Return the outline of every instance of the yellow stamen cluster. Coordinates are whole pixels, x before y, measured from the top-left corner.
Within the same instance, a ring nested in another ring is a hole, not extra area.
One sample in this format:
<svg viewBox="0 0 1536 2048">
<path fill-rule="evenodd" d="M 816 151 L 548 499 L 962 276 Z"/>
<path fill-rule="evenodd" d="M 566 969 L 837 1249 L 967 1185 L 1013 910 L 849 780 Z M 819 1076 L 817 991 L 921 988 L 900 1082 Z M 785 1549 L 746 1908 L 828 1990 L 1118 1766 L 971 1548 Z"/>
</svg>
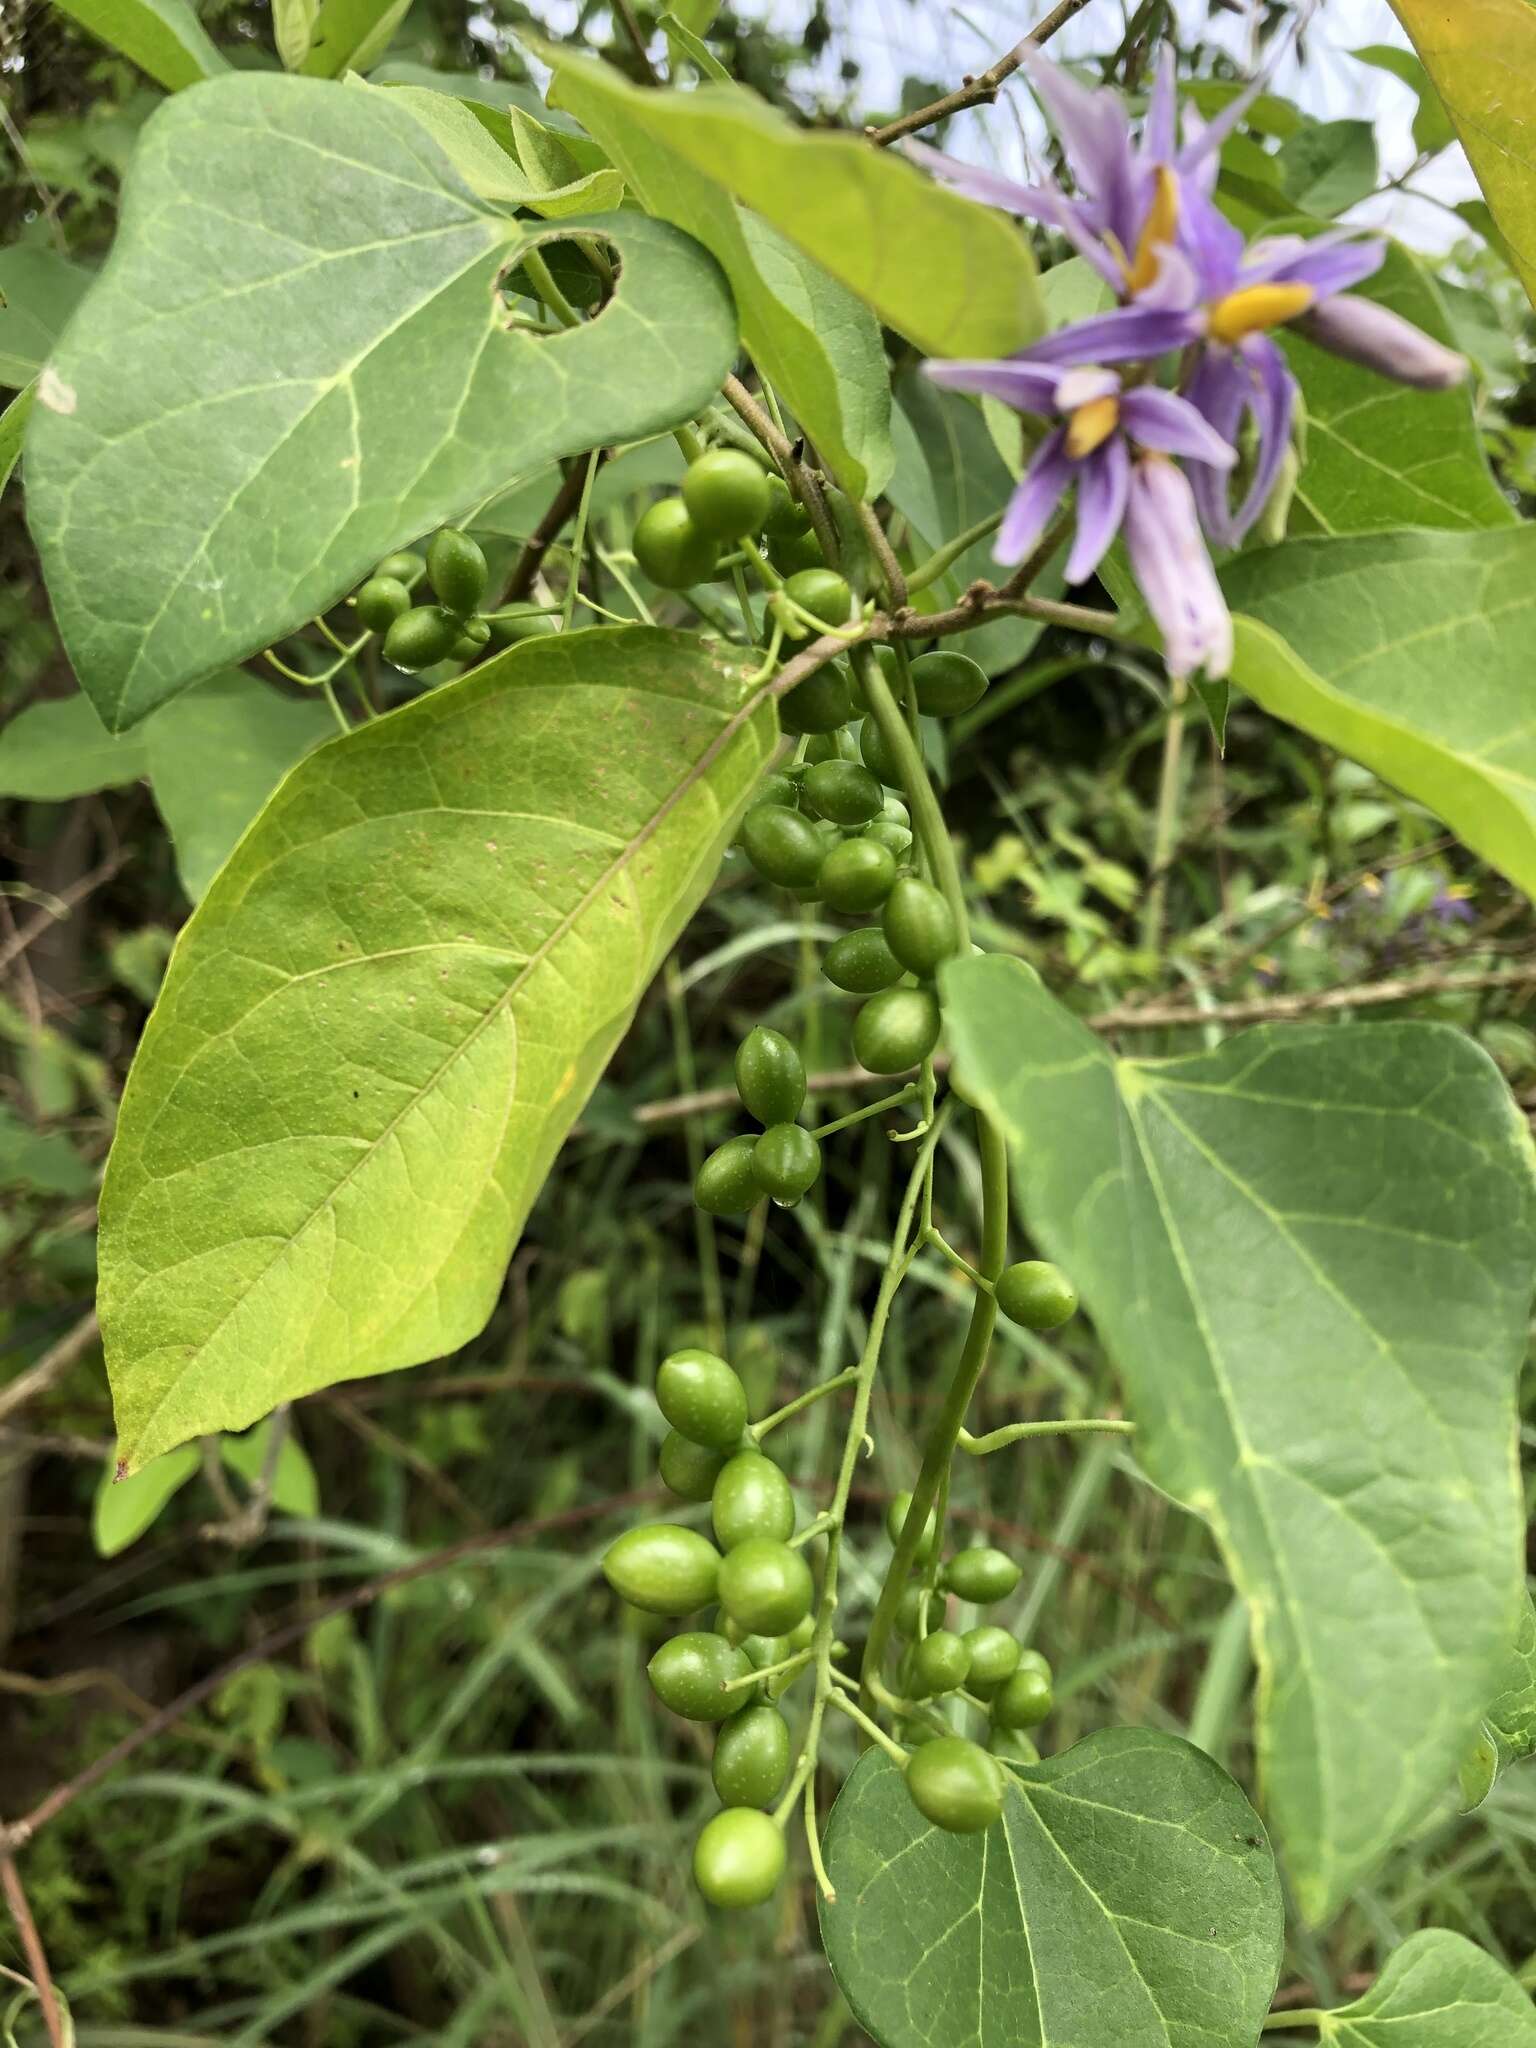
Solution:
<svg viewBox="0 0 1536 2048">
<path fill-rule="evenodd" d="M 1228 345 L 1235 345 L 1249 335 L 1286 323 L 1307 310 L 1314 302 L 1315 295 L 1311 287 L 1297 282 L 1250 285 L 1233 292 L 1213 304 L 1209 311 L 1209 332 L 1212 338 Z"/>
<path fill-rule="evenodd" d="M 1068 421 L 1065 444 L 1068 455 L 1074 460 L 1082 460 L 1108 440 L 1118 427 L 1120 411 L 1118 395 L 1109 395 L 1088 402 L 1076 408 Z"/>
<path fill-rule="evenodd" d="M 1146 290 L 1155 282 L 1159 268 L 1161 247 L 1174 243 L 1179 217 L 1179 185 L 1175 174 L 1168 166 L 1158 165 L 1156 172 L 1156 186 L 1152 202 L 1138 242 L 1134 263 L 1125 267 L 1128 290 L 1134 295 Z"/>
</svg>

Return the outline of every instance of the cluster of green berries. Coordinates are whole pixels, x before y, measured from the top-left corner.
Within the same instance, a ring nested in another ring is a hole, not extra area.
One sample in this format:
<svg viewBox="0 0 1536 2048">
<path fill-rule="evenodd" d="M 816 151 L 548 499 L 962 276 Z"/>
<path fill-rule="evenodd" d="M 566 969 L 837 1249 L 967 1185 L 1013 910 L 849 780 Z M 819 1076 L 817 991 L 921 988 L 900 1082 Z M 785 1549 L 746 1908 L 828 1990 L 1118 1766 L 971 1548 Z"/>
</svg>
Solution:
<svg viewBox="0 0 1536 2048">
<path fill-rule="evenodd" d="M 387 555 L 354 595 L 353 606 L 364 628 L 384 635 L 383 653 L 392 666 L 412 675 L 443 661 L 476 662 L 494 639 L 499 644 L 556 628 L 555 620 L 537 606 L 514 607 L 491 618 L 481 615 L 489 575 L 485 553 L 471 536 L 447 526 L 433 535 L 423 554 L 408 549 Z M 436 602 L 414 602 L 414 594 L 424 581 Z"/>
<path fill-rule="evenodd" d="M 774 1029 L 759 1026 L 746 1034 L 734 1057 L 737 1092 L 747 1112 L 762 1128 L 760 1134 L 743 1134 L 726 1141 L 703 1162 L 695 1181 L 694 1196 L 700 1207 L 715 1215 L 746 1213 L 766 1194 L 782 1207 L 793 1207 L 814 1185 L 821 1171 L 820 1149 L 817 1139 L 798 1122 L 806 1097 L 806 1075 L 800 1055 L 790 1040 Z"/>
<path fill-rule="evenodd" d="M 665 1358 L 657 1374 L 656 1399 L 669 1428 L 660 1453 L 660 1473 L 670 1490 L 684 1500 L 709 1503 L 715 1542 L 687 1526 L 664 1523 L 632 1528 L 610 1545 L 602 1564 L 610 1585 L 634 1607 L 676 1619 L 716 1605 L 711 1627 L 688 1630 L 664 1642 L 648 1663 L 649 1682 L 664 1705 L 685 1719 L 717 1726 L 711 1776 L 723 1809 L 706 1824 L 694 1849 L 694 1875 L 705 1898 L 722 1907 L 761 1904 L 776 1888 L 785 1866 L 784 1833 L 768 1812 L 783 1789 L 791 1763 L 791 1731 L 776 1701 L 800 1672 L 781 1668 L 810 1650 L 815 1582 L 803 1552 L 791 1545 L 797 1514 L 791 1487 L 779 1467 L 760 1450 L 748 1426 L 748 1405 L 742 1381 L 723 1358 L 689 1348 Z"/>
<path fill-rule="evenodd" d="M 1020 1566 L 999 1548 L 981 1545 L 955 1553 L 939 1570 L 932 1593 L 925 1584 L 909 1587 L 898 1610 L 897 1630 L 907 1640 L 898 1678 L 903 1696 L 914 1703 L 964 1691 L 967 1701 L 987 1708 L 990 1747 L 937 1729 L 919 1719 L 910 1722 L 905 1739 L 914 1746 L 906 1771 L 907 1786 L 919 1810 L 935 1825 L 960 1833 L 987 1827 L 1001 1815 L 1005 1783 L 998 1754 L 1034 1759 L 1034 1749 L 1020 1738 L 1047 1719 L 1054 1705 L 1051 1669 L 1047 1660 L 995 1623 L 983 1623 L 963 1631 L 928 1626 L 930 1610 L 949 1595 L 976 1606 L 989 1606 L 1009 1597 L 1020 1583 Z M 886 1529 L 894 1545 L 908 1516 L 912 1496 L 903 1493 L 891 1503 Z M 918 1562 L 926 1571 L 934 1561 L 937 1531 L 931 1514 L 918 1547 Z"/>
</svg>

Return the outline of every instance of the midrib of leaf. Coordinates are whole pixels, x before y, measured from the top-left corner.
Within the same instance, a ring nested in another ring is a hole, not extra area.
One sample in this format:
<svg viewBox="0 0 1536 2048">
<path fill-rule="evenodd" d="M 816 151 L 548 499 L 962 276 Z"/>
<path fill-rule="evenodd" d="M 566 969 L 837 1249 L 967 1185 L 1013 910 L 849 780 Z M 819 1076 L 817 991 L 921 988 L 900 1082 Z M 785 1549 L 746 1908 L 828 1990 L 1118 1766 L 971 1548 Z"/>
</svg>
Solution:
<svg viewBox="0 0 1536 2048">
<path fill-rule="evenodd" d="M 248 1298 L 291 1253 L 320 1218 L 330 1212 L 345 1189 L 370 1164 L 400 1125 L 430 1097 L 447 1073 L 470 1052 L 482 1033 L 511 1006 L 554 946 L 570 933 L 598 896 L 620 876 L 680 802 L 705 778 L 709 768 L 774 691 L 772 681 L 760 685 L 735 711 L 700 756 L 533 954 L 529 955 L 518 976 L 388 1122 L 329 1191 L 231 1301 L 185 1365 L 175 1374 L 136 1430 L 142 1438 L 202 1355 Z M 131 1301 L 141 1285 L 164 1270 L 156 1267 L 154 1275 L 146 1274 L 125 1295 L 122 1306 Z M 413 1302 L 434 1282 L 436 1276 L 423 1283 Z M 514 1034 L 514 1056 L 519 1053 L 519 1037 Z M 599 1034 L 595 1029 L 587 1034 L 588 1043 Z"/>
<path fill-rule="evenodd" d="M 1046 1841 L 1070 1879 L 1092 1900 L 1121 1950 L 1127 1965 L 1144 1993 L 1149 2011 L 1157 2018 L 1162 2042 L 1169 2045 L 1171 2039 L 1164 2014 L 1121 1930 L 1120 1917 L 1112 1912 L 1082 1871 L 1074 1864 L 1028 1798 L 1021 1792 L 1020 1796 L 1038 1835 Z M 1028 1914 L 1022 1891 L 1020 1895 L 1021 1919 Z M 1037 2006 L 1039 2001 L 1039 1985 L 1035 1978 Z M 1044 2027 L 1042 2019 L 1042 2048 L 1044 2048 Z"/>
</svg>

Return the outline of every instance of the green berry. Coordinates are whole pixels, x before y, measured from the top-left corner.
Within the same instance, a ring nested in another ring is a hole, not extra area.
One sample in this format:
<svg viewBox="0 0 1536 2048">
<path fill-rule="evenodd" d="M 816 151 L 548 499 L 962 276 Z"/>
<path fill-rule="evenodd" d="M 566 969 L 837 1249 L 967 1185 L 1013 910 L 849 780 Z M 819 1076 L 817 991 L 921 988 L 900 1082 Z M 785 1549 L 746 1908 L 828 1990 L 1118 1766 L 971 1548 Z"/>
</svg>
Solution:
<svg viewBox="0 0 1536 2048">
<path fill-rule="evenodd" d="M 903 970 L 888 946 L 881 929 L 871 926 L 848 932 L 832 943 L 823 958 L 822 971 L 833 985 L 851 994 L 870 995 L 888 988 L 900 980 Z"/>
<path fill-rule="evenodd" d="M 720 1558 L 714 1547 L 698 1532 L 678 1525 L 658 1524 L 634 1528 L 621 1535 L 605 1552 L 602 1568 L 610 1585 L 622 1598 L 645 1611 L 671 1617 L 688 1615 L 715 1598 Z"/>
<path fill-rule="evenodd" d="M 798 805 L 799 783 L 786 773 L 777 771 L 766 776 L 749 801 L 748 809 L 755 808 L 759 804 L 766 803 L 779 805 L 793 809 Z"/>
<path fill-rule="evenodd" d="M 857 748 L 850 727 L 844 726 L 832 732 L 813 735 L 808 738 L 803 755 L 802 780 L 811 767 L 825 762 L 844 761 L 857 764 Z"/>
<path fill-rule="evenodd" d="M 782 1542 L 753 1537 L 731 1549 L 719 1566 L 719 1599 L 728 1614 L 744 1628 L 754 1633 L 782 1634 L 795 1627 L 810 1611 L 815 1589 L 810 1569 L 802 1555 Z"/>
<path fill-rule="evenodd" d="M 952 1735 L 925 1744 L 912 1755 L 906 1767 L 906 1784 L 915 1804 L 928 1820 L 947 1831 L 962 1833 L 981 1831 L 1001 1817 L 1005 1785 L 1002 1770 L 995 1759 L 973 1742 Z"/>
<path fill-rule="evenodd" d="M 1053 1708 L 1053 1691 L 1050 1679 L 1034 1669 L 1016 1669 L 998 1688 L 991 1701 L 991 1711 L 994 1724 L 1008 1729 L 1031 1729 L 1047 1719 Z"/>
<path fill-rule="evenodd" d="M 436 605 L 420 605 L 398 616 L 387 630 L 383 645 L 384 658 L 393 666 L 407 673 L 416 673 L 448 658 L 460 635 L 461 620 Z"/>
<path fill-rule="evenodd" d="M 488 566 L 483 551 L 470 536 L 453 527 L 444 527 L 429 541 L 426 557 L 427 574 L 432 588 L 444 608 L 464 619 L 474 614 L 483 599 L 488 579 Z"/>
<path fill-rule="evenodd" d="M 424 575 L 426 567 L 424 556 L 415 551 L 403 550 L 389 554 L 375 566 L 373 577 L 398 580 L 410 588 Z"/>
<path fill-rule="evenodd" d="M 907 805 L 898 797 L 889 795 L 884 798 L 880 817 L 876 822 L 883 824 L 894 825 L 905 830 L 910 830 L 910 815 Z"/>
<path fill-rule="evenodd" d="M 693 1443 L 673 1428 L 663 1441 L 659 1455 L 659 1471 L 664 1484 L 678 1497 L 695 1502 L 705 1502 L 711 1499 L 716 1480 L 727 1461 L 726 1453 Z"/>
<path fill-rule="evenodd" d="M 810 527 L 810 516 L 782 479 L 776 476 L 768 476 L 768 510 L 765 516 L 763 530 L 772 539 L 788 539 L 802 534 Z"/>
<path fill-rule="evenodd" d="M 1040 1757 L 1038 1748 L 1024 1731 L 998 1728 L 994 1723 L 989 1734 L 988 1746 L 992 1754 L 1004 1760 L 1030 1765 L 1038 1764 Z"/>
<path fill-rule="evenodd" d="M 665 1358 L 657 1372 L 656 1399 L 665 1419 L 689 1441 L 718 1451 L 733 1452 L 740 1442 L 748 1420 L 747 1398 L 741 1380 L 724 1359 L 702 1349 L 684 1348 Z"/>
<path fill-rule="evenodd" d="M 901 862 L 910 852 L 913 842 L 913 834 L 909 829 L 892 820 L 881 818 L 867 826 L 861 836 L 870 843 L 879 845 L 889 851 L 896 862 Z"/>
<path fill-rule="evenodd" d="M 784 1636 L 778 1639 L 781 1646 L 780 1657 L 788 1657 L 810 1646 L 815 1633 L 815 1617 L 808 1613 Z"/>
<path fill-rule="evenodd" d="M 848 913 L 867 913 L 885 901 L 897 879 L 896 857 L 886 848 L 862 837 L 843 841 L 828 852 L 818 877 L 818 892 L 833 908 Z M 902 971 L 896 962 L 896 974 Z"/>
<path fill-rule="evenodd" d="M 648 579 L 662 589 L 681 590 L 707 579 L 713 574 L 718 552 L 714 540 L 696 530 L 681 497 L 668 497 L 651 504 L 636 523 L 632 544 L 638 565 Z"/>
<path fill-rule="evenodd" d="M 909 1585 L 901 1596 L 895 1621 L 896 1630 L 903 1638 L 918 1639 L 925 1607 L 932 1613 L 941 1613 L 944 1604 L 941 1598 L 930 1598 L 922 1585 Z"/>
<path fill-rule="evenodd" d="M 758 1026 L 748 1033 L 739 1046 L 735 1058 L 734 1069 L 737 1092 L 748 1114 L 764 1126 L 793 1122 L 803 1106 L 806 1093 L 805 1071 L 800 1055 L 789 1039 L 772 1028 Z"/>
<path fill-rule="evenodd" d="M 928 1058 L 938 1041 L 941 1019 L 938 1001 L 930 988 L 894 987 L 872 996 L 859 1011 L 854 1023 L 853 1044 L 856 1059 L 871 1073 L 885 1076 L 900 1073 Z"/>
<path fill-rule="evenodd" d="M 1034 1331 L 1046 1331 L 1059 1327 L 1072 1317 L 1078 1306 L 1078 1295 L 1070 1280 L 1054 1265 L 1044 1261 L 1022 1261 L 1007 1267 L 996 1282 L 995 1294 L 999 1310 L 1011 1320 Z"/>
<path fill-rule="evenodd" d="M 781 730 L 792 735 L 831 733 L 846 724 L 852 715 L 853 706 L 847 677 L 836 665 L 828 664 L 787 692 L 777 703 Z"/>
<path fill-rule="evenodd" d="M 971 709 L 986 692 L 989 683 L 985 671 L 970 657 L 954 652 L 936 651 L 921 656 L 911 664 L 910 675 L 920 713 L 941 717 L 954 716 Z"/>
<path fill-rule="evenodd" d="M 396 578 L 376 574 L 361 586 L 355 597 L 355 610 L 362 625 L 373 632 L 386 632 L 395 620 L 411 608 L 410 593 L 405 583 Z"/>
<path fill-rule="evenodd" d="M 965 1640 L 971 1652 L 969 1689 L 985 1697 L 1003 1683 L 1020 1665 L 1021 1649 L 1015 1638 L 999 1626 L 984 1624 L 965 1632 Z"/>
<path fill-rule="evenodd" d="M 785 583 L 785 594 L 791 602 L 824 626 L 842 627 L 848 624 L 853 601 L 850 586 L 840 574 L 827 568 L 807 568 L 795 572 Z"/>
<path fill-rule="evenodd" d="M 779 1206 L 793 1207 L 819 1178 L 821 1164 L 819 1143 L 798 1124 L 784 1122 L 770 1126 L 757 1141 L 753 1159 L 754 1170 L 759 1183 Z"/>
<path fill-rule="evenodd" d="M 942 1694 L 963 1685 L 970 1667 L 970 1651 L 961 1636 L 948 1630 L 936 1630 L 917 1643 L 912 1654 L 912 1670 L 919 1696 Z"/>
<path fill-rule="evenodd" d="M 804 888 L 816 882 L 827 849 L 812 821 L 786 805 L 763 803 L 748 811 L 741 827 L 741 843 L 753 867 L 766 880 L 787 888 Z"/>
<path fill-rule="evenodd" d="M 860 728 L 859 743 L 861 759 L 882 784 L 895 788 L 902 787 L 902 777 L 899 765 L 893 753 L 889 750 L 876 722 L 872 717 L 865 717 Z"/>
<path fill-rule="evenodd" d="M 914 1498 L 909 1491 L 897 1495 L 889 1505 L 886 1518 L 887 1535 L 894 1546 L 899 1540 Z M 936 1511 L 931 1507 L 915 1554 L 916 1562 L 926 1564 L 933 1556 L 937 1540 Z"/>
<path fill-rule="evenodd" d="M 841 826 L 852 827 L 866 824 L 878 816 L 883 800 L 881 787 L 872 774 L 859 763 L 839 759 L 820 762 L 810 767 L 803 784 L 804 800 L 810 809 Z"/>
<path fill-rule="evenodd" d="M 663 1704 L 684 1719 L 703 1722 L 723 1722 L 740 1709 L 747 1695 L 744 1691 L 726 1692 L 720 1688 L 730 1681 L 749 1676 L 752 1667 L 744 1653 L 719 1634 L 695 1630 L 675 1636 L 660 1646 L 647 1666 L 651 1685 Z"/>
<path fill-rule="evenodd" d="M 788 1724 L 776 1707 L 758 1703 L 741 1709 L 722 1725 L 716 1738 L 710 1773 L 715 1791 L 727 1808 L 770 1808 L 781 1792 L 790 1767 L 791 1739 Z"/>
<path fill-rule="evenodd" d="M 471 663 L 481 656 L 490 638 L 490 628 L 487 621 L 479 617 L 466 620 L 451 652 L 452 658 L 461 662 Z"/>
<path fill-rule="evenodd" d="M 700 1833 L 693 1853 L 693 1875 L 699 1890 L 709 1904 L 726 1909 L 740 1909 L 762 1904 L 772 1896 L 783 1875 L 786 1859 L 784 1837 L 768 1815 L 749 1807 L 729 1807 L 712 1817 Z"/>
<path fill-rule="evenodd" d="M 933 884 L 915 875 L 904 876 L 896 881 L 882 909 L 882 928 L 893 953 L 913 974 L 928 975 L 953 954 L 957 943 L 955 920 L 946 898 Z"/>
<path fill-rule="evenodd" d="M 744 452 L 722 446 L 706 451 L 689 465 L 682 482 L 682 499 L 696 531 L 714 541 L 732 541 L 761 529 L 770 507 L 769 480 L 760 465 Z"/>
<path fill-rule="evenodd" d="M 826 563 L 821 544 L 814 531 L 808 530 L 792 536 L 769 538 L 767 550 L 770 562 L 785 579 L 798 572 L 824 568 Z"/>
<path fill-rule="evenodd" d="M 711 1500 L 713 1526 L 718 1546 L 726 1553 L 746 1541 L 759 1537 L 782 1543 L 793 1533 L 796 1518 L 794 1501 L 789 1482 L 778 1466 L 758 1450 L 738 1451 L 725 1463 L 713 1489 Z"/>
<path fill-rule="evenodd" d="M 1021 1566 L 996 1547 L 975 1547 L 961 1552 L 950 1560 L 943 1575 L 946 1588 L 960 1598 L 976 1604 L 990 1604 L 1009 1596 L 1018 1586 L 1021 1576 Z"/>
<path fill-rule="evenodd" d="M 754 1208 L 765 1192 L 757 1180 L 754 1163 L 756 1136 L 751 1134 L 742 1134 L 728 1140 L 704 1159 L 695 1178 L 693 1193 L 696 1204 L 708 1214 L 719 1216 L 743 1214 Z"/>
</svg>

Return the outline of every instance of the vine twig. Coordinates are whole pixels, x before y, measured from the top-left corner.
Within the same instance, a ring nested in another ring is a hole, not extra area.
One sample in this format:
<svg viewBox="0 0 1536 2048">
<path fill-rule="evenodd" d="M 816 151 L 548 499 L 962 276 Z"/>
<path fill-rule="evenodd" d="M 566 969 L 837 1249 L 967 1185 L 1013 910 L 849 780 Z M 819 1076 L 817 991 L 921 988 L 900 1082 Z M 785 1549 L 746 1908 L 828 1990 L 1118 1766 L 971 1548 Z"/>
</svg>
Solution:
<svg viewBox="0 0 1536 2048">
<path fill-rule="evenodd" d="M 882 147 L 969 107 L 993 101 L 1000 86 L 1017 70 L 1027 50 L 1040 47 L 1087 5 L 1087 0 L 1059 0 L 1057 4 L 1023 40 L 980 74 L 966 77 L 959 88 L 924 107 L 901 116 L 885 125 L 866 129 L 867 139 Z"/>
</svg>

